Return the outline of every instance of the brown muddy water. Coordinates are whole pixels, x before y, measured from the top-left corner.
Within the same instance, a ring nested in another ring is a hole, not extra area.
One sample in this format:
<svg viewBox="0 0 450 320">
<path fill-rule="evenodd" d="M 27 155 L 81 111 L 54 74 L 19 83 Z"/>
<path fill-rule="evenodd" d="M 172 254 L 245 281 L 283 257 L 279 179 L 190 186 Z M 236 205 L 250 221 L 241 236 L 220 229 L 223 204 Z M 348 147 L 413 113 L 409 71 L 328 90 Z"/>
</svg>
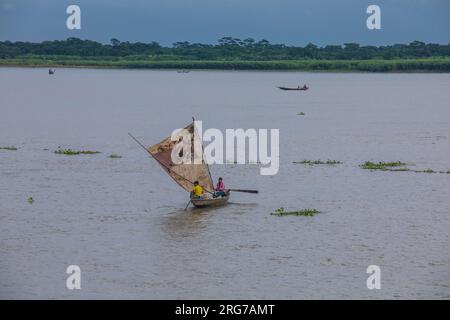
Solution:
<svg viewBox="0 0 450 320">
<path fill-rule="evenodd" d="M 450 299 L 450 174 L 368 171 L 358 166 L 366 161 L 403 161 L 415 169 L 450 170 L 450 74 L 396 74 L 196 71 L 185 74 L 167 71 L 57 69 L 54 76 L 49 76 L 46 69 L 0 68 L 0 147 L 14 145 L 18 151 L 0 150 L 0 298 L 117 298 L 162 299 L 247 298 L 251 299 L 354 298 L 372 299 L 387 298 Z M 192 116 L 203 121 L 204 128 L 280 128 L 280 170 L 276 176 L 260 176 L 258 165 L 215 165 L 211 167 L 213 177 L 223 176 L 228 187 L 258 189 L 259 195 L 234 193 L 228 206 L 211 210 L 184 210 L 188 196 L 126 134 L 130 131 L 148 145 L 158 142 L 173 130 L 189 123 Z M 293 209 L 316 208 L 322 212 L 314 217 L 276 217 L 269 214 L 278 207 Z M 81 269 L 81 290 L 67 290 L 65 269 L 70 265 L 79 265 Z M 366 269 L 370 264 L 381 267 L 381 290 L 368 290 Z M 59 147 L 102 151 L 93 155 L 64 156 L 52 153 Z M 292 163 L 306 159 L 339 160 L 344 164 L 309 166 Z M 275 87 L 306 84 L 312 88 L 307 92 L 284 92 Z M 108 158 L 111 153 L 122 155 L 120 159 Z"/>
</svg>

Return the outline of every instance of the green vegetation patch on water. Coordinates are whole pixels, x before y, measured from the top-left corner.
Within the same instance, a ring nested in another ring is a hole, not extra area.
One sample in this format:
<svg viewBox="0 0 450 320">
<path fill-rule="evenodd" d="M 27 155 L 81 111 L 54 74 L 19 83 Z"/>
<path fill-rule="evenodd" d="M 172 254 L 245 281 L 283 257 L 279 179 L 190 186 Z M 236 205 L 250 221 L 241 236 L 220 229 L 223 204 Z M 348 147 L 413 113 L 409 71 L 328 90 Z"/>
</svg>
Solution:
<svg viewBox="0 0 450 320">
<path fill-rule="evenodd" d="M 363 169 L 372 170 L 393 171 L 409 171 L 409 169 L 404 167 L 407 166 L 405 165 L 407 164 L 399 161 L 393 162 L 379 162 L 377 163 L 369 161 L 367 161 L 363 164 L 359 166 Z"/>
<path fill-rule="evenodd" d="M 372 170 L 390 171 L 393 172 L 406 172 L 425 173 L 432 174 L 436 173 L 443 174 L 450 174 L 450 171 L 436 171 L 432 169 L 429 168 L 424 170 L 419 170 L 411 169 L 406 167 L 407 164 L 399 161 L 393 162 L 380 162 L 376 163 L 369 161 L 367 161 L 363 164 L 359 166 L 363 169 Z"/>
<path fill-rule="evenodd" d="M 101 153 L 98 151 L 82 150 L 64 149 L 59 149 L 53 152 L 56 154 L 69 155 L 85 155 L 96 154 Z"/>
<path fill-rule="evenodd" d="M 287 211 L 283 208 L 285 207 L 281 207 L 272 212 L 271 215 L 278 216 L 286 216 L 290 215 L 297 216 L 314 216 L 319 213 L 321 212 L 316 209 L 305 209 L 294 211 Z"/>
<path fill-rule="evenodd" d="M 433 174 L 437 173 L 442 174 L 450 174 L 450 171 L 436 171 L 432 169 L 428 169 L 424 170 L 409 170 L 417 173 L 424 173 Z"/>
<path fill-rule="evenodd" d="M 317 160 L 309 160 L 295 161 L 292 163 L 296 164 L 315 165 L 333 165 L 342 164 L 342 162 L 341 161 L 333 160 L 329 160 L 323 161 L 319 159 Z"/>
<path fill-rule="evenodd" d="M 17 151 L 18 149 L 18 148 L 14 146 L 6 146 L 4 147 L 0 147 L 0 150 Z"/>
</svg>

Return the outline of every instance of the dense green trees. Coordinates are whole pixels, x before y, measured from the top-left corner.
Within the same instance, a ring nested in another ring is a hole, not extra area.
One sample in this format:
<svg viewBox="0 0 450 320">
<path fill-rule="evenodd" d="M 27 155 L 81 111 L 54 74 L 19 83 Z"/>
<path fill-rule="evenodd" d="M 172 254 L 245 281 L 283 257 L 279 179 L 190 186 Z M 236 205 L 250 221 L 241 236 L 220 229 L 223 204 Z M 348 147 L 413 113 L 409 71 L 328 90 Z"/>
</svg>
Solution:
<svg viewBox="0 0 450 320">
<path fill-rule="evenodd" d="M 450 45 L 428 44 L 419 41 L 415 41 L 407 45 L 403 44 L 398 44 L 386 46 L 362 46 L 356 43 L 347 43 L 343 45 L 330 45 L 319 47 L 311 43 L 303 47 L 289 46 L 281 44 L 272 44 L 264 39 L 259 41 L 249 38 L 243 40 L 231 37 L 225 37 L 218 40 L 216 45 L 196 43 L 180 42 L 174 43 L 172 47 L 163 47 L 156 42 L 147 43 L 135 42 L 137 43 L 122 42 L 117 39 L 111 39 L 110 44 L 104 44 L 93 41 L 71 38 L 61 41 L 45 41 L 41 43 L 17 42 L 4 41 L 0 43 L 0 59 L 13 58 L 28 56 L 51 56 L 106 57 L 132 57 L 141 56 L 151 60 L 167 61 L 186 60 L 245 61 L 308 60 L 359 60 L 382 59 L 386 60 L 426 58 L 433 57 L 450 57 Z"/>
<path fill-rule="evenodd" d="M 176 42 L 170 47 L 164 47 L 156 42 L 147 43 L 135 42 L 137 43 L 122 42 L 117 39 L 111 39 L 110 44 L 104 44 L 93 41 L 71 38 L 61 41 L 45 41 L 40 43 L 0 41 L 0 66 L 76 66 L 99 67 L 137 68 L 209 69 L 281 70 L 332 70 L 384 72 L 397 71 L 439 71 L 450 72 L 450 45 L 428 44 L 418 41 L 407 44 L 398 44 L 386 46 L 362 46 L 356 43 L 346 43 L 342 45 L 330 45 L 319 47 L 311 43 L 303 47 L 289 46 L 281 44 L 272 44 L 264 39 L 259 41 L 249 38 L 243 40 L 231 37 L 225 37 L 218 40 L 217 45 L 183 42 Z"/>
<path fill-rule="evenodd" d="M 161 46 L 155 42 L 145 44 L 139 42 L 135 43 L 125 42 L 121 42 L 116 39 L 111 39 L 111 44 L 103 44 L 89 40 L 83 40 L 76 38 L 69 38 L 62 41 L 45 41 L 41 43 L 17 42 L 9 42 L 11 41 L 0 42 L 0 58 L 10 58 L 27 55 L 62 55 L 86 57 L 111 56 L 122 56 L 137 55 L 160 54 Z"/>
</svg>

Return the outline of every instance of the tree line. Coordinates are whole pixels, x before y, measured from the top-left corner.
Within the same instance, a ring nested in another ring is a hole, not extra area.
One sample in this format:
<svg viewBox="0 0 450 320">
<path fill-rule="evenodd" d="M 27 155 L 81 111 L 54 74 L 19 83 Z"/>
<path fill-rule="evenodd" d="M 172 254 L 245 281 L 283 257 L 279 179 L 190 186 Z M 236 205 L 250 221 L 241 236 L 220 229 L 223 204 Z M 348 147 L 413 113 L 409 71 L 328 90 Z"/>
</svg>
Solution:
<svg viewBox="0 0 450 320">
<path fill-rule="evenodd" d="M 437 57 L 450 57 L 450 44 L 444 45 L 415 41 L 408 44 L 398 44 L 382 46 L 363 46 L 357 43 L 346 43 L 342 45 L 328 45 L 321 47 L 310 43 L 303 47 L 299 46 L 290 46 L 283 44 L 273 44 L 264 39 L 257 41 L 253 38 L 241 39 L 230 37 L 223 37 L 215 44 L 208 44 L 184 42 L 177 42 L 170 46 L 165 47 L 156 42 L 145 43 L 139 42 L 122 42 L 117 39 L 111 39 L 109 45 L 90 40 L 84 40 L 72 37 L 65 40 L 45 41 L 40 43 L 0 41 L 0 59 L 4 59 L 31 56 L 50 55 L 91 58 L 100 57 L 114 57 L 121 58 L 128 57 L 132 59 L 143 58 L 153 60 L 166 60 L 241 61 L 309 60 L 359 60 L 382 59 L 388 60 L 401 59 L 411 59 Z"/>
</svg>

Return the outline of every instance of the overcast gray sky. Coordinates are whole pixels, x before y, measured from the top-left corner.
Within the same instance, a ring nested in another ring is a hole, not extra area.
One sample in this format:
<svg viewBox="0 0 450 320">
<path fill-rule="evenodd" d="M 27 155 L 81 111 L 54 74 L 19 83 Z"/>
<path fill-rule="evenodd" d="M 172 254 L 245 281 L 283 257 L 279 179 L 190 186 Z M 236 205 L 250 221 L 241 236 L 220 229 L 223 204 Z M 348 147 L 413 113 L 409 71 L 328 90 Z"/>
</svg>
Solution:
<svg viewBox="0 0 450 320">
<path fill-rule="evenodd" d="M 450 42 L 450 0 L 253 0 L 81 0 L 77 1 L 55 0 L 0 0 L 0 40 L 23 41 L 36 41 L 62 39 L 69 37 L 77 37 L 107 42 L 112 38 L 117 38 L 122 41 L 140 41 L 144 42 L 157 41 L 167 46 L 177 41 L 215 43 L 218 38 L 229 36 L 241 38 L 252 37 L 258 39 L 264 38 L 274 43 L 284 43 L 292 45 L 304 45 L 310 42 L 320 45 L 356 42 L 363 44 L 379 44 L 407 43 L 415 40 L 446 44 Z M 72 31 L 66 30 L 66 7 L 71 4 L 78 4 L 82 9 L 82 29 Z M 380 5 L 382 12 L 382 30 L 370 31 L 366 28 L 366 10 L 369 4 Z"/>
</svg>

